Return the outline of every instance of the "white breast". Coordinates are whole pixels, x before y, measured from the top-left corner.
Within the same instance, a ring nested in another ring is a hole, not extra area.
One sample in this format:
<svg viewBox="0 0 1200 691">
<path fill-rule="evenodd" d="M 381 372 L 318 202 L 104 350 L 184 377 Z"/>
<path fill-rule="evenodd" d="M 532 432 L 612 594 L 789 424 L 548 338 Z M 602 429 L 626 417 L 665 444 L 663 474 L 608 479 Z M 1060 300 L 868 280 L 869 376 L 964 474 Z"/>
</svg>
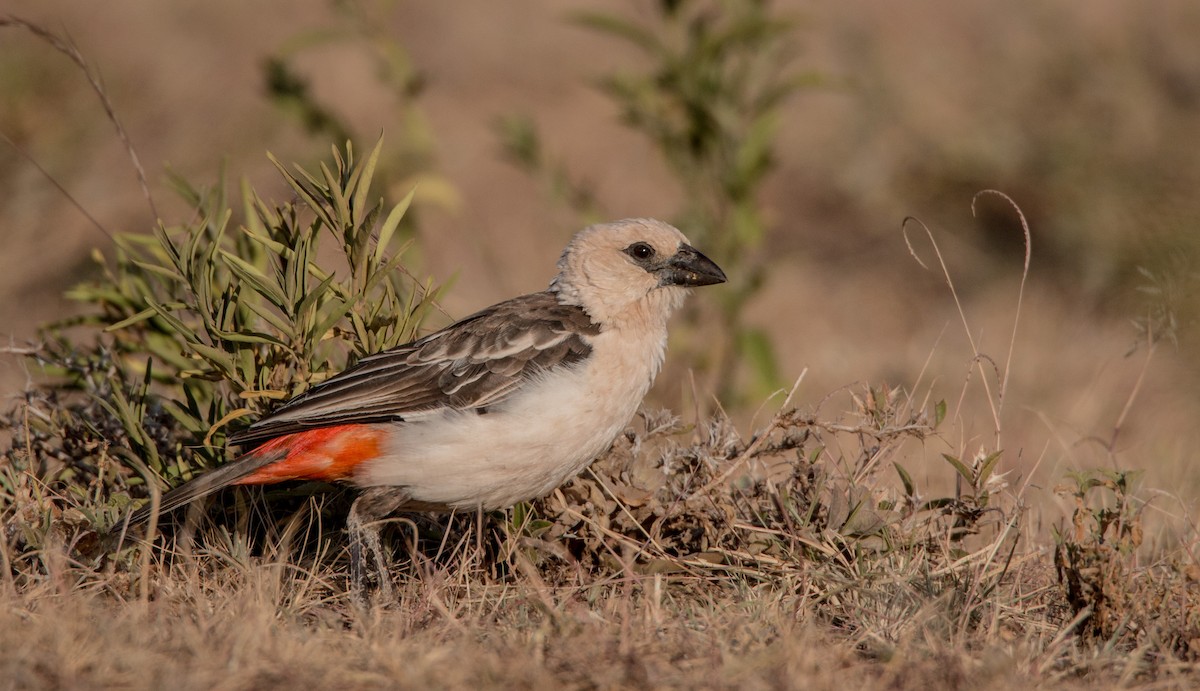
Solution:
<svg viewBox="0 0 1200 691">
<path fill-rule="evenodd" d="M 424 419 L 394 425 L 383 455 L 363 464 L 352 480 L 362 486 L 402 486 L 409 490 L 414 501 L 460 509 L 496 509 L 545 495 L 578 473 L 608 447 L 631 421 L 660 367 L 665 352 L 666 332 L 664 328 L 645 331 L 635 338 L 610 330 L 592 338 L 593 353 L 575 368 L 555 371 L 532 381 L 506 401 L 484 413 L 446 411 Z"/>
</svg>

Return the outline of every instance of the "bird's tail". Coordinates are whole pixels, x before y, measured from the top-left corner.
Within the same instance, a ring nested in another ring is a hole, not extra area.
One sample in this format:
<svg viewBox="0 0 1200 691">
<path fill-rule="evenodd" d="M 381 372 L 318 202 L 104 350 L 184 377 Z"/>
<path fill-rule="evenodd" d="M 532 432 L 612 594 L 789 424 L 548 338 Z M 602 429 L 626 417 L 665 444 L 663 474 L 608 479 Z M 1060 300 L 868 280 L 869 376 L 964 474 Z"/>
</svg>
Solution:
<svg viewBox="0 0 1200 691">
<path fill-rule="evenodd" d="M 349 478 L 360 464 L 379 455 L 387 432 L 372 425 L 351 424 L 314 429 L 274 438 L 223 466 L 189 481 L 163 495 L 156 511 L 166 513 L 231 485 L 240 484 L 267 484 L 301 479 L 333 482 Z M 155 510 L 154 503 L 150 502 L 130 515 L 129 525 L 147 522 Z"/>
<path fill-rule="evenodd" d="M 277 462 L 286 457 L 286 449 L 274 449 L 268 450 L 261 448 L 241 456 L 218 468 L 193 479 L 165 493 L 156 508 L 153 500 L 135 511 L 129 518 L 129 525 L 137 525 L 147 522 L 155 511 L 164 514 L 232 485 L 243 484 L 244 480 L 257 472 L 264 467 Z"/>
</svg>

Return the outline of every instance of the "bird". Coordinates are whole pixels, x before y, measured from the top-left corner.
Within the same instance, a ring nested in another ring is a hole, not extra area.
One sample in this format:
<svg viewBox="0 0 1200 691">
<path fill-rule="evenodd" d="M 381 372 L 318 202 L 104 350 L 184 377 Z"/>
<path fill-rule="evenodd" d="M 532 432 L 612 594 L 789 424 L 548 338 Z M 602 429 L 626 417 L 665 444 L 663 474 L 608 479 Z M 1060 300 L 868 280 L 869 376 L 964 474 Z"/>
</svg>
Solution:
<svg viewBox="0 0 1200 691">
<path fill-rule="evenodd" d="M 580 472 L 610 447 L 635 415 L 665 360 L 669 318 L 693 288 L 726 282 L 726 274 L 672 225 L 646 217 L 590 225 L 574 235 L 557 261 L 557 272 L 546 290 L 502 301 L 412 342 L 361 358 L 346 370 L 315 385 L 228 439 L 228 446 L 245 450 L 232 460 L 169 491 L 131 514 L 129 523 L 140 524 L 232 485 L 262 485 L 302 479 L 347 483 L 361 490 L 347 515 L 353 582 L 362 583 L 364 547 L 384 570 L 377 531 L 370 528 L 393 512 L 491 511 L 545 496 Z"/>
</svg>

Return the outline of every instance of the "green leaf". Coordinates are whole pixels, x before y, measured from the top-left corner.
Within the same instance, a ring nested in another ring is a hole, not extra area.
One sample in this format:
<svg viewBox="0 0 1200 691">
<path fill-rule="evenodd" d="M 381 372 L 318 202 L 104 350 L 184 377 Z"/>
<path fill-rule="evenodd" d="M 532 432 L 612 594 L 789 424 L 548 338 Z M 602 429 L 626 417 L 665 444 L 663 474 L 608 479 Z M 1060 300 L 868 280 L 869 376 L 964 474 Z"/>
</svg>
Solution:
<svg viewBox="0 0 1200 691">
<path fill-rule="evenodd" d="M 314 321 L 315 328 L 306 335 L 310 340 L 318 341 L 343 318 L 351 303 L 347 301 L 333 299 L 325 303 L 321 308 Z M 312 310 L 317 299 L 326 295 L 334 279 L 334 276 L 328 276 L 313 290 L 309 294 L 301 304 L 298 313 L 305 314 Z"/>
<path fill-rule="evenodd" d="M 915 496 L 915 484 L 907 470 L 897 462 L 892 462 L 904 486 L 906 496 L 911 497 Z"/>
<path fill-rule="evenodd" d="M 107 333 L 123 329 L 146 320 L 157 314 L 155 308 L 147 308 L 129 317 L 114 324 L 108 326 L 103 330 Z"/>
<path fill-rule="evenodd" d="M 167 306 L 159 303 L 152 297 L 148 295 L 144 298 L 154 311 L 156 311 L 159 317 L 166 321 L 170 328 L 190 342 L 198 342 L 199 339 L 196 333 L 182 321 L 173 314 Z"/>
<path fill-rule="evenodd" d="M 283 334 L 293 335 L 293 327 L 277 313 L 264 304 L 254 300 L 247 300 L 240 303 L 245 307 Z"/>
<path fill-rule="evenodd" d="M 236 369 L 235 362 L 230 353 L 224 350 L 203 344 L 204 343 L 189 343 L 188 346 L 210 364 L 222 372 L 225 376 L 231 376 L 236 374 Z"/>
<path fill-rule="evenodd" d="M 352 329 L 359 341 L 368 345 L 371 341 L 371 335 L 369 330 L 360 315 L 353 311 L 348 311 Z M 374 352 L 373 350 L 368 352 Z"/>
<path fill-rule="evenodd" d="M 286 310 L 288 302 L 284 294 L 277 284 L 273 283 L 255 267 L 239 257 L 225 250 L 221 250 L 220 254 L 233 273 L 280 310 Z"/>
<path fill-rule="evenodd" d="M 945 400 L 941 399 L 935 404 L 934 411 L 934 422 L 933 427 L 937 429 L 944 420 L 947 413 L 947 404 Z"/>
<path fill-rule="evenodd" d="M 383 266 L 378 268 L 370 278 L 363 286 L 363 294 L 367 293 L 382 281 L 388 277 L 401 266 L 403 261 L 405 252 L 411 244 L 411 241 L 404 244 Z"/>
<path fill-rule="evenodd" d="M 353 221 L 348 201 L 338 179 L 322 161 L 320 168 L 328 187 L 327 191 L 333 203 L 333 209 L 337 223 L 332 224 L 332 229 L 339 227 L 353 227 Z"/>
<path fill-rule="evenodd" d="M 529 504 L 526 502 L 519 502 L 511 508 L 511 518 L 510 525 L 515 532 L 521 530 L 527 519 L 529 511 Z"/>
<path fill-rule="evenodd" d="M 203 421 L 197 418 L 173 400 L 163 398 L 159 400 L 160 405 L 169 413 L 173 419 L 194 435 L 201 436 L 206 432 L 207 426 Z"/>
<path fill-rule="evenodd" d="M 996 466 L 1002 454 L 1002 450 L 997 450 L 986 457 L 980 465 L 979 476 L 979 482 L 980 487 L 984 485 Z"/>
<path fill-rule="evenodd" d="M 960 475 L 965 479 L 968 484 L 973 486 L 975 478 L 969 468 L 958 459 L 948 454 L 942 454 L 944 459 L 952 465 L 958 473 Z"/>
<path fill-rule="evenodd" d="M 288 347 L 287 343 L 277 337 L 267 333 L 248 331 L 236 332 L 220 331 L 215 333 L 223 340 L 236 343 L 248 343 L 278 346 L 287 349 Z"/>
<path fill-rule="evenodd" d="M 246 236 L 254 242 L 260 245 L 268 251 L 273 254 L 286 259 L 290 259 L 293 255 L 292 249 L 266 234 L 261 234 L 250 228 L 244 226 L 243 231 Z"/>
<path fill-rule="evenodd" d="M 237 367 L 241 377 L 238 383 L 243 390 L 254 386 L 257 371 L 254 350 L 251 348 L 240 348 L 237 352 Z M 292 351 L 286 344 L 279 343 L 278 346 L 290 352 Z"/>
<path fill-rule="evenodd" d="M 261 200 L 250 184 L 248 179 L 243 177 L 240 184 L 244 222 L 243 230 L 250 236 L 257 238 L 265 238 L 268 234 L 263 218 L 259 212 L 263 205 Z"/>
<path fill-rule="evenodd" d="M 368 205 L 368 198 L 371 185 L 384 139 L 382 133 L 366 159 L 356 170 L 351 182 L 355 183 L 353 205 L 353 220 L 360 223 L 363 219 Z"/>
<path fill-rule="evenodd" d="M 525 523 L 525 527 L 524 532 L 529 536 L 535 538 L 539 538 L 555 525 L 554 523 L 545 519 L 532 519 Z"/>
<path fill-rule="evenodd" d="M 186 275 L 187 271 L 183 258 L 180 254 L 169 236 L 167 229 L 160 222 L 154 226 L 153 234 L 159 240 L 159 247 L 166 255 L 169 260 L 178 272 L 182 275 Z"/>
<path fill-rule="evenodd" d="M 133 260 L 133 264 L 149 272 L 169 279 L 173 281 L 182 283 L 186 280 L 180 273 L 173 268 L 164 266 L 141 260 Z"/>
<path fill-rule="evenodd" d="M 217 212 L 220 216 L 219 220 L 212 229 L 211 235 L 200 232 L 193 233 L 190 237 L 186 253 L 190 267 L 189 278 L 193 279 L 193 285 L 198 285 L 203 282 L 206 272 L 211 272 L 214 267 L 211 260 L 220 247 L 222 238 L 232 214 L 232 209 L 225 208 Z"/>
<path fill-rule="evenodd" d="M 415 185 L 400 203 L 393 207 L 380 228 L 374 258 L 377 263 L 382 261 L 392 237 L 408 209 L 414 197 L 416 190 Z"/>
<path fill-rule="evenodd" d="M 275 158 L 272 154 L 268 153 L 268 158 L 300 198 L 304 204 L 316 215 L 320 222 L 331 228 L 334 227 L 324 205 L 319 202 L 307 184 L 288 171 L 286 167 Z M 296 166 L 297 171 L 307 178 L 315 186 L 317 181 L 301 167 Z"/>
</svg>

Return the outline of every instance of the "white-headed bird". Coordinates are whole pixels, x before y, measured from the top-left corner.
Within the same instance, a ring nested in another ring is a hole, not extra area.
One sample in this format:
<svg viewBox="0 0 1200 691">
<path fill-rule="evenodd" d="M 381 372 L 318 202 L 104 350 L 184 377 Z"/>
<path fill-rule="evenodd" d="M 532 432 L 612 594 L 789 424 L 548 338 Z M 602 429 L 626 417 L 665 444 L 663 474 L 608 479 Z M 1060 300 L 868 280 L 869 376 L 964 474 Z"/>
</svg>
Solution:
<svg viewBox="0 0 1200 691">
<path fill-rule="evenodd" d="M 368 524 L 396 511 L 492 510 L 546 495 L 578 473 L 606 450 L 631 420 L 664 361 L 669 316 L 683 301 L 689 288 L 725 282 L 725 274 L 671 225 L 651 219 L 631 219 L 591 226 L 577 233 L 560 256 L 557 273 L 547 290 L 498 303 L 416 341 L 362 359 L 343 372 L 315 386 L 229 439 L 229 445 L 251 449 L 227 464 L 164 494 L 159 509 L 166 512 L 231 485 L 267 484 L 291 480 L 345 481 L 364 490 L 351 508 L 352 561 L 361 576 L 360 541 Z M 149 519 L 150 505 L 132 515 L 133 523 Z M 379 560 L 377 538 L 365 537 Z"/>
</svg>

